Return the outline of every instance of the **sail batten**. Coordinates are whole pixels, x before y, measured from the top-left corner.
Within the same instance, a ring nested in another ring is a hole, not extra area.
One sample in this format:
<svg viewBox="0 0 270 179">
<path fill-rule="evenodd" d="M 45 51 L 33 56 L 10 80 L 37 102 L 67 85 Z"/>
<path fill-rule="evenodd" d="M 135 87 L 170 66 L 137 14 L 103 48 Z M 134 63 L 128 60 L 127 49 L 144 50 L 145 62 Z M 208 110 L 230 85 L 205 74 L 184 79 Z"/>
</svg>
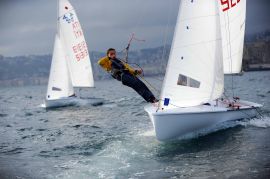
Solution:
<svg viewBox="0 0 270 179">
<path fill-rule="evenodd" d="M 161 93 L 161 105 L 163 109 L 170 108 L 195 106 L 219 98 L 223 92 L 224 82 L 222 54 L 219 10 L 216 0 L 204 0 L 198 1 L 182 0 L 180 4 L 179 12 L 173 42 Z"/>
</svg>

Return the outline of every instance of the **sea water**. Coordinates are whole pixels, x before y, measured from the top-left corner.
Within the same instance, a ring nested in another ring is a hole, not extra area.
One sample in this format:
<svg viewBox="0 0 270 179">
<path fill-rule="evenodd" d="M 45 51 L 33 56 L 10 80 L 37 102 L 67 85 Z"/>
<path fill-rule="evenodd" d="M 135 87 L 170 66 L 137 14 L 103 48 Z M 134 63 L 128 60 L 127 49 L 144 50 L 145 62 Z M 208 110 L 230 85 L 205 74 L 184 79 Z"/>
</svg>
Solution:
<svg viewBox="0 0 270 179">
<path fill-rule="evenodd" d="M 100 106 L 92 106 L 86 101 L 78 101 L 76 106 L 69 107 L 52 110 L 46 110 L 41 107 L 46 93 L 46 86 L 6 87 L 0 89 L 0 178 L 124 178 L 244 178 L 265 178 L 270 177 L 270 71 L 266 72 L 252 72 L 246 73 L 242 76 L 226 77 L 226 92 L 238 96 L 242 99 L 253 101 L 265 105 L 260 111 L 257 118 L 231 122 L 209 134 L 198 137 L 163 143 L 156 140 L 152 125 L 143 107 L 147 104 L 134 91 L 114 80 L 100 81 L 96 82 L 96 88 L 82 91 L 80 95 L 85 98 L 90 97 L 104 98 L 105 102 Z M 146 78 L 159 89 L 161 85 L 161 81 L 156 78 Z M 232 91 L 232 80 L 234 90 Z"/>
</svg>

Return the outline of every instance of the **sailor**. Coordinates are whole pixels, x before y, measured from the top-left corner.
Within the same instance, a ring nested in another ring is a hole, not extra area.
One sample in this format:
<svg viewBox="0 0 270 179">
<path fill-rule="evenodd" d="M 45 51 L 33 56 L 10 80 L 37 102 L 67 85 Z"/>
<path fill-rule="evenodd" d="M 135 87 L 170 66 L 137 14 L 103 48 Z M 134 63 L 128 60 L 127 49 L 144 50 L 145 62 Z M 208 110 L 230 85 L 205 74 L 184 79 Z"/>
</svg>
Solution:
<svg viewBox="0 0 270 179">
<path fill-rule="evenodd" d="M 142 74 L 142 70 L 140 69 L 135 69 L 131 67 L 126 63 L 123 62 L 117 58 L 116 54 L 116 50 L 112 48 L 111 48 L 107 50 L 107 56 L 102 58 L 98 61 L 98 64 L 106 71 L 111 73 L 112 77 L 119 81 L 121 81 L 123 85 L 133 88 L 137 93 L 143 97 L 145 101 L 152 103 L 156 103 L 158 101 L 153 94 L 148 88 L 137 76 L 138 75 Z"/>
</svg>

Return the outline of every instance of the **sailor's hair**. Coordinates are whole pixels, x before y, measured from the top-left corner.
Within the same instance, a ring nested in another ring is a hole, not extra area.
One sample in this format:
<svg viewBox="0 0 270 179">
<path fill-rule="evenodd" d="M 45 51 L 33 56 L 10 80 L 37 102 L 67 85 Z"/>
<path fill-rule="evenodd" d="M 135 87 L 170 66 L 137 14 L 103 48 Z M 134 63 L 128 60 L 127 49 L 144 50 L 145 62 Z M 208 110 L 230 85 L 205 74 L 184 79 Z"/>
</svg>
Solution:
<svg viewBox="0 0 270 179">
<path fill-rule="evenodd" d="M 113 48 L 109 48 L 107 51 L 107 55 L 110 55 L 108 54 L 112 51 L 117 51 Z"/>
</svg>

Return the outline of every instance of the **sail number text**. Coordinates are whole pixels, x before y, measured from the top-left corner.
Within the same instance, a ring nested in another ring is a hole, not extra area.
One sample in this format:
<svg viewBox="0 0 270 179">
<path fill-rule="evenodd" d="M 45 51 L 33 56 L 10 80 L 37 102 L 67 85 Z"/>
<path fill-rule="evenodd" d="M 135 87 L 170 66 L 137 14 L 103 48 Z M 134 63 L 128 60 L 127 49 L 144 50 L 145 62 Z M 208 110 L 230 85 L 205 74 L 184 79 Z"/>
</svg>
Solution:
<svg viewBox="0 0 270 179">
<path fill-rule="evenodd" d="M 87 46 L 85 41 L 78 43 L 77 45 L 73 46 L 73 52 L 75 56 L 77 61 L 79 61 L 85 59 L 85 56 L 86 58 L 89 54 L 88 53 Z"/>
<path fill-rule="evenodd" d="M 241 0 L 220 0 L 221 4 L 223 7 L 222 11 L 223 9 L 223 13 L 224 12 L 232 8 L 237 5 L 240 1 Z"/>
<path fill-rule="evenodd" d="M 89 55 L 88 53 L 87 46 L 85 41 L 83 41 L 77 44 L 72 47 L 73 48 L 73 52 L 77 61 L 83 60 L 84 59 Z M 76 21 L 72 23 L 73 32 L 76 39 L 81 38 L 79 37 L 83 37 L 83 33 L 79 22 L 77 21 Z"/>
<path fill-rule="evenodd" d="M 83 35 L 83 33 L 79 22 L 77 20 L 76 22 L 72 23 L 73 32 L 76 38 L 82 37 Z"/>
</svg>

